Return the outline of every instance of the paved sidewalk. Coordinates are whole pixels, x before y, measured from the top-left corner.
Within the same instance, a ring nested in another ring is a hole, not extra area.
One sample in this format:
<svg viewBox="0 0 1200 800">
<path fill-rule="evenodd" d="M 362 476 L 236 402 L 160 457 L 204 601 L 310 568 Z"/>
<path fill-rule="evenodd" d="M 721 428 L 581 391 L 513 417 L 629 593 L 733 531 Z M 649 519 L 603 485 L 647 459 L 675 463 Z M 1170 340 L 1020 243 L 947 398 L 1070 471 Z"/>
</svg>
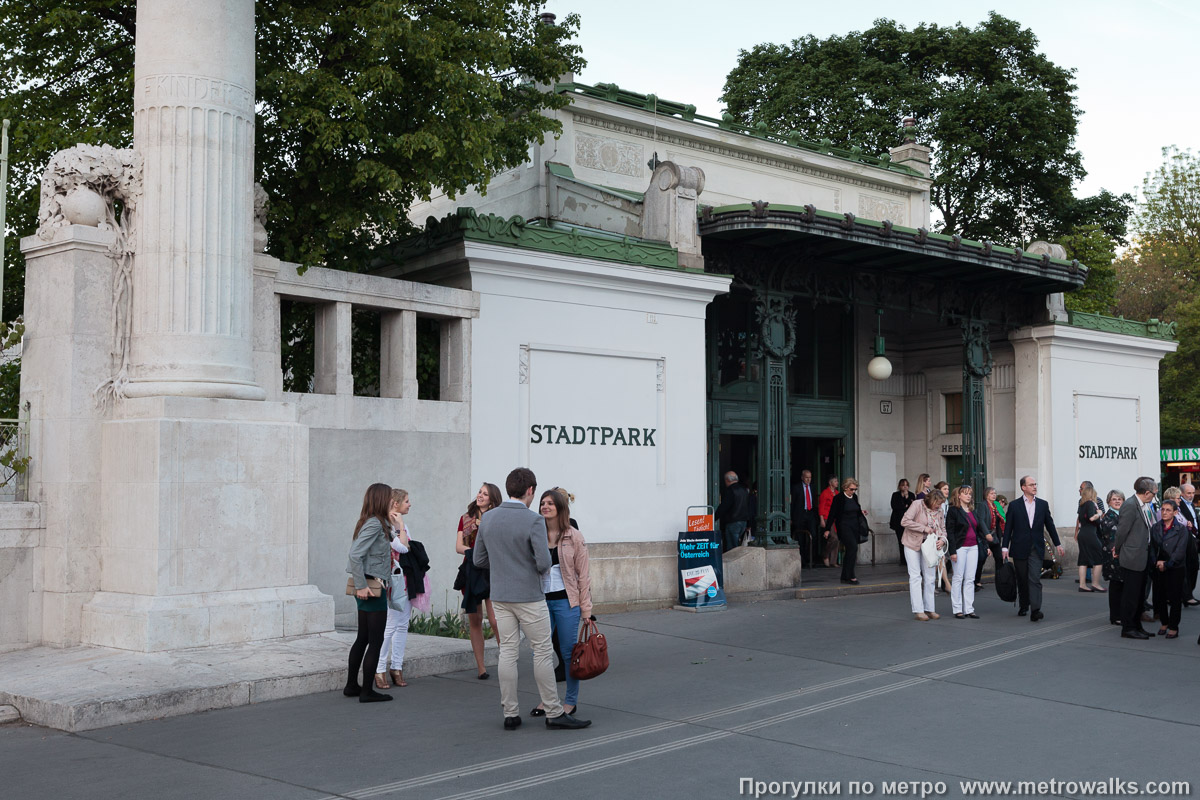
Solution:
<svg viewBox="0 0 1200 800">
<path fill-rule="evenodd" d="M 0 654 L 0 704 L 16 708 L 24 721 L 70 732 L 256 703 L 339 689 L 345 684 L 348 650 L 356 634 L 337 632 L 323 635 L 159 653 L 143 653 L 87 646 L 64 648 L 41 647 Z M 406 646 L 405 679 L 474 668 L 474 657 L 468 640 L 410 634 Z M 484 662 L 493 666 L 498 658 L 495 642 L 488 641 Z"/>
<path fill-rule="evenodd" d="M 415 679 L 389 703 L 362 705 L 337 691 L 73 734 L 22 725 L 0 726 L 0 763 L 6 797 L 291 799 L 400 798 L 472 800 L 486 798 L 735 798 L 745 781 L 813 781 L 801 797 L 836 788 L 839 796 L 855 796 L 850 781 L 871 781 L 873 798 L 891 797 L 883 782 L 912 781 L 945 784 L 944 797 L 965 796 L 960 781 L 1196 781 L 1195 752 L 1199 737 L 1200 610 L 1185 610 L 1181 639 L 1123 640 L 1108 622 L 1105 597 L 1078 593 L 1073 582 L 1047 582 L 1044 621 L 1033 624 L 985 590 L 977 604 L 980 620 L 913 621 L 904 595 L 890 594 L 733 604 L 725 614 L 687 614 L 666 610 L 602 616 L 600 626 L 609 639 L 612 668 L 580 690 L 580 716 L 594 721 L 586 731 L 552 731 L 528 715 L 518 731 L 503 731 L 497 681 L 476 681 L 473 670 Z M 537 704 L 528 654 L 521 663 L 522 711 Z M 1085 796 L 1086 791 L 1047 788 L 1036 796 Z M 1195 785 L 1157 792 L 1169 797 L 1198 793 Z"/>
</svg>

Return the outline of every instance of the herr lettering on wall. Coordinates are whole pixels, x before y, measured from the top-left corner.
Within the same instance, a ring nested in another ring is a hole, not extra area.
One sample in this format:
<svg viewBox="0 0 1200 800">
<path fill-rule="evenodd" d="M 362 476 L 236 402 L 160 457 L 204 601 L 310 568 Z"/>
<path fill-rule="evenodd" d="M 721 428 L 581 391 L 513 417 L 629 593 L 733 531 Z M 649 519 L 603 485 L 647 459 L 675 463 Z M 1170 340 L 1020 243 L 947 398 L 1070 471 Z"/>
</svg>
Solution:
<svg viewBox="0 0 1200 800">
<path fill-rule="evenodd" d="M 1137 460 L 1137 447 L 1092 445 L 1079 445 L 1079 459 L 1106 459 L 1129 460 Z"/>
<path fill-rule="evenodd" d="M 620 446 L 656 447 L 655 437 L 657 428 L 590 426 L 542 425 L 530 425 L 530 444 Z"/>
</svg>

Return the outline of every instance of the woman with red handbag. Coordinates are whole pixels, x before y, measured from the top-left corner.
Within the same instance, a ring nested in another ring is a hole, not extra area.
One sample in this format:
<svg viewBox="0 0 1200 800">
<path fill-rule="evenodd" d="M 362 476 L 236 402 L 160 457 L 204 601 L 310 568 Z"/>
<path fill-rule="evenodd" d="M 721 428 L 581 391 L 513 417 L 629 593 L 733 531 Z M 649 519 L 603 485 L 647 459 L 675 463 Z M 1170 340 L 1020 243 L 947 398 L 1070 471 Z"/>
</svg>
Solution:
<svg viewBox="0 0 1200 800">
<path fill-rule="evenodd" d="M 576 641 L 581 619 L 590 618 L 592 610 L 587 544 L 577 529 L 571 525 L 568 500 L 560 490 L 548 490 L 541 495 L 539 510 L 546 523 L 552 566 L 542 579 L 554 635 L 558 641 L 563 655 L 568 658 Z M 563 706 L 565 714 L 575 715 L 578 707 L 579 680 L 571 675 L 568 668 Z M 540 705 L 529 713 L 534 717 L 545 716 L 545 709 Z"/>
</svg>

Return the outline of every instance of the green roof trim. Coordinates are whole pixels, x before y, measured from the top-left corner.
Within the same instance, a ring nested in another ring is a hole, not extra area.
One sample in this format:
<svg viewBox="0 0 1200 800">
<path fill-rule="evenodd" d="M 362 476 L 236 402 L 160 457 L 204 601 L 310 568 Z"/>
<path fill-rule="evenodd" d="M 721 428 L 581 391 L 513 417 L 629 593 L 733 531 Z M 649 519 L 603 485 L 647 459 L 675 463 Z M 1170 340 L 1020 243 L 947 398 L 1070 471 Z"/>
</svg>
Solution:
<svg viewBox="0 0 1200 800">
<path fill-rule="evenodd" d="M 402 262 L 459 241 L 471 241 L 650 267 L 680 270 L 677 251 L 666 243 L 573 226 L 549 226 L 528 222 L 521 215 L 508 218 L 493 214 L 479 214 L 472 207 L 462 207 L 442 219 L 428 218 L 424 232 L 402 240 L 389 250 L 392 259 Z"/>
<path fill-rule="evenodd" d="M 1068 326 L 1103 332 L 1128 335 L 1167 341 L 1176 341 L 1176 326 L 1174 322 L 1164 323 L 1155 318 L 1147 321 L 1128 320 L 1122 317 L 1114 317 L 1084 312 L 1068 311 Z"/>
<path fill-rule="evenodd" d="M 957 235 L 949 235 L 930 232 L 923 228 L 913 228 L 894 224 L 889 221 L 870 220 L 847 212 L 833 212 L 818 209 L 811 205 L 801 206 L 767 203 L 743 203 L 714 207 L 702 207 L 697 215 L 702 219 L 728 212 L 781 212 L 804 215 L 811 223 L 820 220 L 838 223 L 842 228 L 852 229 L 859 226 L 874 230 L 879 236 L 892 237 L 907 236 L 921 244 L 935 243 L 956 251 L 977 251 L 977 255 L 991 256 L 1002 255 L 1018 261 L 1025 260 L 1039 264 L 1052 264 L 1076 270 L 1085 269 L 1077 260 L 1053 258 L 1047 255 L 1028 254 L 1019 248 L 1004 247 L 993 243 L 965 239 Z"/>
<path fill-rule="evenodd" d="M 923 174 L 908 166 L 891 162 L 891 155 L 866 156 L 858 146 L 847 149 L 833 146 L 828 138 L 817 143 L 803 139 L 795 131 L 784 134 L 768 130 L 764 122 L 752 127 L 740 124 L 727 112 L 718 118 L 697 114 L 695 105 L 663 100 L 652 94 L 642 94 L 622 89 L 615 84 L 601 83 L 590 85 L 575 82 L 557 83 L 554 90 L 558 93 L 580 95 L 607 101 L 706 126 L 842 159 L 907 175 L 925 178 Z"/>
</svg>

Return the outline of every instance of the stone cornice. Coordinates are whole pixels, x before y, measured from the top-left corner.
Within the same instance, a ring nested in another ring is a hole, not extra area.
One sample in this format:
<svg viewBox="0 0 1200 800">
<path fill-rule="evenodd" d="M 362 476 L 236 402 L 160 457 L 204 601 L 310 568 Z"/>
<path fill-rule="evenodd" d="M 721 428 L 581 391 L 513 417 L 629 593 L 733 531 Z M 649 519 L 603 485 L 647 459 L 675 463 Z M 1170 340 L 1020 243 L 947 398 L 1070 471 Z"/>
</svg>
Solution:
<svg viewBox="0 0 1200 800">
<path fill-rule="evenodd" d="M 656 141 L 714 155 L 762 165 L 769 168 L 776 169 L 902 197 L 907 197 L 915 190 L 907 191 L 888 184 L 867 180 L 846 174 L 769 156 L 748 149 L 744 150 L 708 141 L 699 136 L 685 136 L 646 124 L 639 124 L 629 120 L 619 121 L 589 114 L 573 108 L 568 110 L 573 114 L 576 123 L 585 126 L 632 136 L 648 138 L 653 136 Z"/>
<path fill-rule="evenodd" d="M 1099 352 L 1110 356 L 1118 354 L 1132 354 L 1142 356 L 1153 353 L 1159 357 L 1175 351 L 1179 344 L 1173 340 L 1083 328 L 1061 323 L 1044 323 L 1038 325 L 1023 327 L 1011 332 L 1008 337 L 1014 344 L 1030 341 L 1036 341 L 1046 344 L 1054 344 Z"/>
</svg>

